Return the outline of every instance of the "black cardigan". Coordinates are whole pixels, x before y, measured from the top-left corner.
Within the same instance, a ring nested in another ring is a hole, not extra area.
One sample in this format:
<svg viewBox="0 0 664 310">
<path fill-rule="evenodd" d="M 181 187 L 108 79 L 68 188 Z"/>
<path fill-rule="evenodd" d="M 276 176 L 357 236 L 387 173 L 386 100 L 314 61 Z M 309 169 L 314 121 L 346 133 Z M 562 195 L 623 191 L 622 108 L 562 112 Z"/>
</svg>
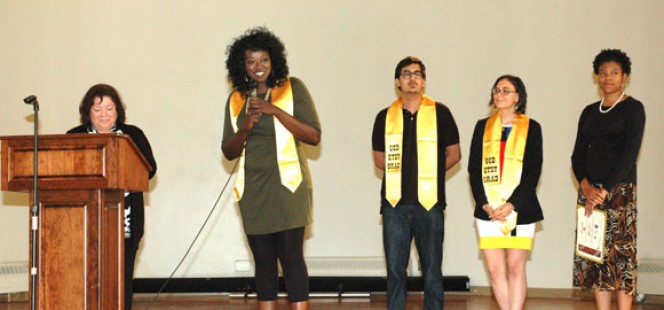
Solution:
<svg viewBox="0 0 664 310">
<path fill-rule="evenodd" d="M 528 134 L 524 155 L 523 166 L 520 184 L 516 187 L 508 201 L 514 205 L 516 213 L 518 211 L 517 224 L 528 224 L 543 220 L 543 213 L 538 199 L 536 194 L 536 190 L 540 175 L 543 160 L 542 141 L 542 134 L 540 124 L 534 120 L 530 119 Z M 482 141 L 487 118 L 478 121 L 475 127 L 471 145 L 468 169 L 471 187 L 476 204 L 475 205 L 474 217 L 484 220 L 489 220 L 488 216 L 482 208 L 488 201 L 484 189 L 482 181 L 482 161 L 483 143 Z"/>
<path fill-rule="evenodd" d="M 131 241 L 138 242 L 142 238 L 144 231 L 144 200 L 142 192 L 133 192 L 125 197 L 125 206 L 132 206 L 131 220 L 132 230 Z M 149 173 L 149 178 L 152 178 L 155 174 L 157 169 L 157 165 L 152 152 L 150 144 L 141 129 L 135 126 L 126 124 L 119 124 L 116 128 L 130 137 L 139 149 L 152 168 L 152 169 Z M 80 125 L 69 130 L 66 134 L 83 133 L 88 133 L 88 125 Z"/>
<path fill-rule="evenodd" d="M 637 183 L 637 171 L 636 162 L 642 141 L 645 124 L 645 112 L 643 104 L 634 98 L 630 97 L 624 101 L 619 103 L 611 112 L 603 114 L 598 111 L 600 102 L 596 102 L 585 107 L 579 120 L 575 145 L 572 157 L 572 165 L 575 176 L 580 183 L 585 177 L 594 185 L 601 185 L 609 191 L 621 183 Z"/>
</svg>

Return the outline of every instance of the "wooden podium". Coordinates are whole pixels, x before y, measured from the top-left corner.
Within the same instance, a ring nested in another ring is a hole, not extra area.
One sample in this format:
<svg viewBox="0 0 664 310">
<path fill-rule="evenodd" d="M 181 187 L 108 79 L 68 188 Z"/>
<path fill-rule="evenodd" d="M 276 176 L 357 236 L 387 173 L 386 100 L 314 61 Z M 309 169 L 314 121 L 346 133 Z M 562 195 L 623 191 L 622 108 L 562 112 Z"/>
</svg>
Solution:
<svg viewBox="0 0 664 310">
<path fill-rule="evenodd" d="M 38 199 L 39 221 L 31 221 L 31 229 L 37 228 L 36 291 L 36 309 L 124 309 L 124 191 L 148 191 L 150 166 L 132 140 L 124 134 L 100 134 L 40 135 L 38 145 Z M 33 200 L 33 158 L 34 136 L 0 137 L 0 164 L 1 190 L 6 191 L 30 192 L 31 204 Z"/>
</svg>

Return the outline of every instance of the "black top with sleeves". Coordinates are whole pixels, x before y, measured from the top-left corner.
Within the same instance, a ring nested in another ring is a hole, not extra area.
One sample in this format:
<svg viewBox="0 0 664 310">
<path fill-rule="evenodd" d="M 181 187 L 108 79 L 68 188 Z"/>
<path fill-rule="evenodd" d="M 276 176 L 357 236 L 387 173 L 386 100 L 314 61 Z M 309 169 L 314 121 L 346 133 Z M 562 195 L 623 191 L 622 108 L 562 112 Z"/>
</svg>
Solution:
<svg viewBox="0 0 664 310">
<path fill-rule="evenodd" d="M 125 206 L 131 206 L 130 222 L 131 224 L 131 236 L 130 241 L 137 242 L 142 238 L 144 231 L 144 200 L 142 192 L 133 192 L 125 196 Z M 152 153 L 151 147 L 149 142 L 141 129 L 135 126 L 127 124 L 117 125 L 117 130 L 129 136 L 139 149 L 152 168 L 149 174 L 150 180 L 155 174 L 157 169 L 157 165 Z M 88 133 L 88 125 L 80 125 L 69 130 L 66 134 L 83 133 Z"/>
<path fill-rule="evenodd" d="M 511 196 L 507 201 L 510 202 L 518 213 L 517 220 L 517 224 L 528 224 L 543 220 L 543 213 L 536 192 L 537 187 L 540 176 L 543 159 L 542 140 L 542 132 L 540 124 L 531 118 L 529 122 L 528 135 L 524 155 L 521 179 L 519 184 L 514 190 Z M 474 217 L 483 220 L 489 220 L 488 216 L 482 208 L 488 201 L 484 189 L 482 178 L 482 167 L 483 139 L 487 118 L 478 121 L 475 127 L 471 144 L 468 169 L 471 187 L 476 204 L 475 205 Z"/>
<path fill-rule="evenodd" d="M 418 169 L 417 162 L 417 135 L 416 130 L 417 112 L 413 115 L 408 109 L 403 109 L 403 141 L 402 146 L 403 150 L 402 165 L 402 187 L 401 192 L 402 196 L 399 203 L 418 203 L 417 184 L 417 173 Z M 459 132 L 455 121 L 448 107 L 441 103 L 436 102 L 437 135 L 438 139 L 438 159 L 437 168 L 438 201 L 436 205 L 441 205 L 444 210 L 446 206 L 445 191 L 446 153 L 446 147 L 459 143 Z M 372 146 L 374 151 L 385 152 L 385 132 L 387 107 L 378 113 L 374 123 L 372 137 Z M 383 203 L 388 203 L 385 197 L 385 178 L 383 173 L 381 191 L 381 195 Z"/>
<path fill-rule="evenodd" d="M 631 183 L 636 184 L 637 177 L 636 160 L 640 149 L 645 123 L 645 113 L 643 104 L 634 98 L 630 97 L 620 103 L 607 113 L 598 112 L 600 102 L 596 102 L 585 107 L 580 117 L 574 150 L 571 158 L 574 173 L 579 183 L 586 177 L 591 184 L 601 185 L 609 191 L 620 183 Z"/>
</svg>

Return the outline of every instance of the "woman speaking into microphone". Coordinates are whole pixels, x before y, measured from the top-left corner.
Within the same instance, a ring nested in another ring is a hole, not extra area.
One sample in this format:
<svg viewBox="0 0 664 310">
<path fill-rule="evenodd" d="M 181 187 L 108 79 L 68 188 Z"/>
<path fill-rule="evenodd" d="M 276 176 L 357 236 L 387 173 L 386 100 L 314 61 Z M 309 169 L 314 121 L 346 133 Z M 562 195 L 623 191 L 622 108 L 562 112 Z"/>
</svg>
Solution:
<svg viewBox="0 0 664 310">
<path fill-rule="evenodd" d="M 226 102 L 222 150 L 227 160 L 239 159 L 239 165 L 235 192 L 240 208 L 245 232 L 254 257 L 256 288 L 260 309 L 276 309 L 278 285 L 278 261 L 282 266 L 288 298 L 292 309 L 307 309 L 309 296 L 308 272 L 303 254 L 303 245 L 305 226 L 311 223 L 311 203 L 312 183 L 302 144 L 318 145 L 320 141 L 321 127 L 314 103 L 306 87 L 302 81 L 289 75 L 284 44 L 271 32 L 264 27 L 247 30 L 228 47 L 226 64 L 233 91 Z"/>
</svg>

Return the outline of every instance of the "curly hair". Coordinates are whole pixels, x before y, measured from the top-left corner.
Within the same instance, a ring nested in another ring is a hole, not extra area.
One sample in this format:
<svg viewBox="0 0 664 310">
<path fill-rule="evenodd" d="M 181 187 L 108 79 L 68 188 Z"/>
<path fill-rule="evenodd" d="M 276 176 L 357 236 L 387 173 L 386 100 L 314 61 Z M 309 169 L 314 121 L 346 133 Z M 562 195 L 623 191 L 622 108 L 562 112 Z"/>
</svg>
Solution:
<svg viewBox="0 0 664 310">
<path fill-rule="evenodd" d="M 622 71 L 628 75 L 632 74 L 631 73 L 631 61 L 625 52 L 619 49 L 603 49 L 600 53 L 596 55 L 593 61 L 593 69 L 595 74 L 599 74 L 600 66 L 605 63 L 613 61 L 620 65 Z"/>
<path fill-rule="evenodd" d="M 520 113 L 525 114 L 527 101 L 527 93 L 525 85 L 522 80 L 518 77 L 513 75 L 506 74 L 501 76 L 497 78 L 491 89 L 492 91 L 500 81 L 504 79 L 506 80 L 515 87 L 515 91 L 519 94 L 519 99 L 515 106 L 516 111 Z M 491 107 L 495 106 L 494 105 L 493 98 L 493 94 L 491 91 L 489 105 Z"/>
<path fill-rule="evenodd" d="M 115 88 L 106 84 L 98 84 L 91 87 L 84 96 L 79 106 L 79 111 L 81 123 L 89 126 L 91 125 L 90 112 L 96 98 L 102 99 L 105 96 L 109 97 L 114 103 L 117 113 L 117 117 L 116 124 L 124 124 L 125 120 L 125 111 L 124 104 L 121 99 L 119 94 Z"/>
<path fill-rule="evenodd" d="M 286 51 L 284 46 L 280 39 L 265 27 L 257 27 L 248 30 L 242 35 L 234 39 L 233 43 L 227 47 L 226 53 L 228 57 L 226 61 L 226 65 L 228 72 L 228 77 L 234 90 L 244 93 L 248 92 L 252 87 L 251 82 L 247 77 L 245 69 L 246 51 L 265 51 L 270 55 L 271 69 L 267 81 L 267 87 L 273 87 L 283 85 L 288 77 L 289 71 L 286 58 Z"/>
</svg>

